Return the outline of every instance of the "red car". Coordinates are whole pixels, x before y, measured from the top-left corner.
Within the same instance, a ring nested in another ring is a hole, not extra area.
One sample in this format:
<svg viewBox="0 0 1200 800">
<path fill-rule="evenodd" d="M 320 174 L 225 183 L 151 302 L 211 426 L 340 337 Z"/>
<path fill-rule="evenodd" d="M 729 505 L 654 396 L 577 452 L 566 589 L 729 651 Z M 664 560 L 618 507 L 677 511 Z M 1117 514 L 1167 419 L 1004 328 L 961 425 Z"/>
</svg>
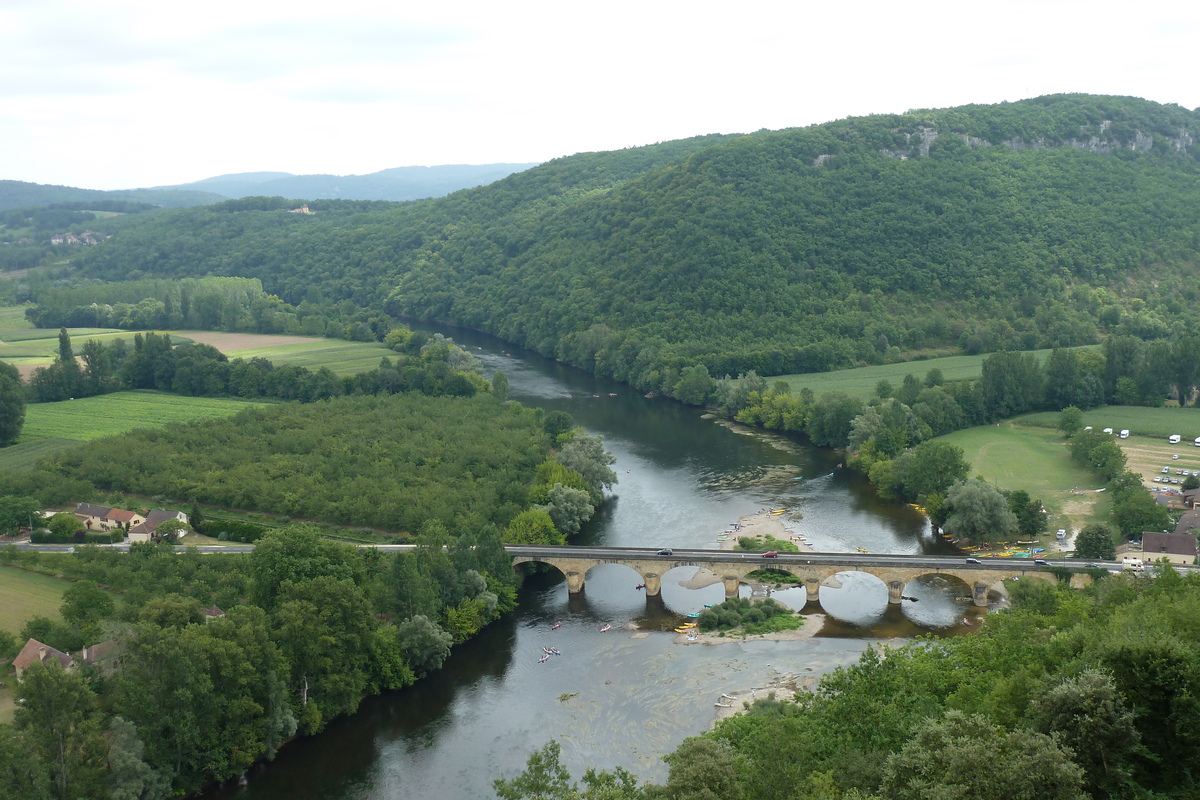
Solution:
<svg viewBox="0 0 1200 800">
<path fill-rule="evenodd" d="M 770 551 L 763 553 L 763 558 L 777 558 L 779 555 L 778 551 Z"/>
</svg>

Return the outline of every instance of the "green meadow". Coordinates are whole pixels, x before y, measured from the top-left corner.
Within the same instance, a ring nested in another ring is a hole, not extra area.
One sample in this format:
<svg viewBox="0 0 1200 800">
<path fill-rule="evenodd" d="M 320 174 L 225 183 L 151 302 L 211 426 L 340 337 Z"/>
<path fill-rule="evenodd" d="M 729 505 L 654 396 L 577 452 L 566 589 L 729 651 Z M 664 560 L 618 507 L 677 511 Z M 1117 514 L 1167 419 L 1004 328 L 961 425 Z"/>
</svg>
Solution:
<svg viewBox="0 0 1200 800">
<path fill-rule="evenodd" d="M 774 376 L 767 379 L 770 386 L 777 381 L 787 381 L 793 393 L 809 387 L 818 397 L 825 392 L 841 392 L 867 401 L 874 396 L 876 383 L 885 378 L 897 389 L 901 386 L 906 375 L 911 374 L 923 381 L 927 372 L 935 367 L 941 371 L 945 381 L 972 380 L 980 378 L 982 371 L 982 362 L 989 354 L 969 356 L 952 356 L 918 361 L 872 366 L 828 372 Z M 1051 350 L 1032 351 L 1039 361 L 1044 361 Z"/>
</svg>

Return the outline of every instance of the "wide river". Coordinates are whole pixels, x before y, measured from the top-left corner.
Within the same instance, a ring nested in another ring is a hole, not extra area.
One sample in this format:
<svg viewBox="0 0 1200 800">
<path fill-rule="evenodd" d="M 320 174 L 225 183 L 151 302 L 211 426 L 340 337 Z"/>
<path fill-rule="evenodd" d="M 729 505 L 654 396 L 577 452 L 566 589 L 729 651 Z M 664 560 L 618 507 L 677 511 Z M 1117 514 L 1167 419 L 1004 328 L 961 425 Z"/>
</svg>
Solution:
<svg viewBox="0 0 1200 800">
<path fill-rule="evenodd" d="M 679 585 L 693 575 L 690 567 L 666 573 L 660 598 L 646 598 L 633 571 L 611 564 L 591 570 L 582 594 L 570 597 L 562 577 L 542 575 L 526 582 L 519 610 L 455 651 L 443 670 L 412 687 L 366 701 L 356 715 L 334 721 L 323 734 L 288 745 L 273 762 L 254 768 L 242 782 L 210 791 L 206 800 L 349 800 L 419 798 L 494 798 L 492 779 L 519 773 L 531 751 L 557 739 L 575 778 L 588 766 L 623 766 L 644 779 L 662 781 L 667 771 L 660 757 L 710 725 L 723 694 L 738 695 L 789 677 L 812 677 L 855 660 L 870 643 L 923 633 L 958 634 L 970 607 L 956 601 L 952 587 L 913 583 L 905 591 L 920 601 L 888 607 L 884 584 L 861 574 L 842 574 L 840 588 L 822 587 L 820 609 L 830 615 L 813 639 L 783 642 L 732 642 L 715 646 L 681 645 L 671 629 L 683 615 L 724 599 L 721 584 L 691 591 Z M 619 479 L 609 500 L 581 534 L 580 541 L 621 546 L 716 547 L 717 535 L 740 517 L 767 507 L 786 507 L 785 524 L 821 551 L 864 549 L 881 553 L 947 552 L 921 514 L 907 507 L 881 501 L 857 475 L 841 467 L 839 453 L 809 446 L 799 439 L 731 425 L 669 400 L 645 398 L 638 392 L 468 331 L 439 329 L 479 355 L 490 373 L 501 368 L 510 380 L 510 397 L 530 406 L 566 411 L 587 430 L 603 436 Z M 798 609 L 805 603 L 803 588 L 774 593 L 774 597 Z M 544 647 L 557 647 L 561 654 L 539 663 Z"/>
</svg>

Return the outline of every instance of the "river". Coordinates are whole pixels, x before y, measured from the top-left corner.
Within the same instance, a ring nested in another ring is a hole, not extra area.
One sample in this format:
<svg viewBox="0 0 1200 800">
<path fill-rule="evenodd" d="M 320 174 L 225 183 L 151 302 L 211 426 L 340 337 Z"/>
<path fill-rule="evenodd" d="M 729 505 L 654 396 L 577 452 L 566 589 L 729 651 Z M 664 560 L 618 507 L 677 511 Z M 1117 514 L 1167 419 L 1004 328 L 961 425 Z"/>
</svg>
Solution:
<svg viewBox="0 0 1200 800">
<path fill-rule="evenodd" d="M 492 778 L 519 773 L 529 753 L 554 738 L 563 746 L 564 761 L 577 779 L 585 766 L 627 768 L 645 780 L 661 781 L 667 773 L 660 757 L 711 724 L 722 694 L 736 695 L 790 677 L 813 677 L 854 660 L 872 643 L 929 632 L 959 634 L 964 613 L 977 613 L 956 599 L 962 588 L 914 581 L 904 592 L 920 601 L 889 607 L 883 583 L 859 573 L 842 574 L 840 588 L 822 587 L 821 606 L 829 615 L 814 638 L 787 642 L 732 642 L 716 646 L 680 645 L 670 630 L 683 615 L 724 599 L 721 584 L 691 591 L 679 585 L 693 574 L 690 567 L 666 573 L 660 598 L 648 598 L 636 588 L 638 574 L 622 566 L 606 565 L 589 571 L 585 592 L 571 597 L 561 576 L 537 575 L 522 588 L 520 609 L 456 650 L 443 670 L 412 687 L 365 701 L 358 713 L 332 722 L 323 734 L 288 745 L 273 762 L 253 768 L 242 783 L 208 792 L 205 800 L 350 800 L 418 798 L 493 798 Z M 603 435 L 620 483 L 577 541 L 619 546 L 716 547 L 717 535 L 740 517 L 768 506 L 789 508 L 784 522 L 822 551 L 847 551 L 856 547 L 882 553 L 948 552 L 921 514 L 908 507 L 882 502 L 859 476 L 839 465 L 839 453 L 809 446 L 796 437 L 766 433 L 712 419 L 700 410 L 640 393 L 470 331 L 422 326 L 445 333 L 481 357 L 488 373 L 501 368 L 510 380 L 510 397 L 530 406 L 566 411 L 588 431 Z M 778 591 L 772 596 L 796 608 L 804 607 L 804 589 Z M 562 654 L 538 663 L 544 647 L 557 647 Z"/>
</svg>

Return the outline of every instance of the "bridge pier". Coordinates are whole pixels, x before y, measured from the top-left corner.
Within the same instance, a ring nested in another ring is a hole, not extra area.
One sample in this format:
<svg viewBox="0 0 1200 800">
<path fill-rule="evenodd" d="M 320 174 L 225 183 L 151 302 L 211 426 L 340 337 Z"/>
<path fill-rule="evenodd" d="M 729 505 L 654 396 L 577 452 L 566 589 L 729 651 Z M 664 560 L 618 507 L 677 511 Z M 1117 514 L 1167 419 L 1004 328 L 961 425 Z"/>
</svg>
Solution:
<svg viewBox="0 0 1200 800">
<path fill-rule="evenodd" d="M 574 594 L 581 592 L 584 587 L 585 576 L 583 572 L 575 571 L 567 571 L 566 576 L 569 593 Z"/>
<path fill-rule="evenodd" d="M 902 603 L 903 590 L 905 586 L 905 582 L 893 580 L 887 583 L 888 593 L 888 600 L 889 604 L 897 605 Z"/>
<path fill-rule="evenodd" d="M 804 578 L 804 585 L 806 590 L 807 602 L 811 604 L 818 604 L 821 582 L 820 578 L 812 577 Z"/>
<path fill-rule="evenodd" d="M 989 584 L 977 581 L 972 584 L 973 604 L 977 607 L 988 607 L 988 600 Z"/>
<path fill-rule="evenodd" d="M 643 579 L 645 586 L 646 595 L 649 597 L 659 596 L 661 588 L 661 576 L 654 573 L 647 573 L 643 575 Z"/>
<path fill-rule="evenodd" d="M 725 575 L 722 579 L 724 584 L 725 594 L 726 598 L 730 598 L 737 597 L 738 595 L 741 578 L 739 575 Z"/>
</svg>

